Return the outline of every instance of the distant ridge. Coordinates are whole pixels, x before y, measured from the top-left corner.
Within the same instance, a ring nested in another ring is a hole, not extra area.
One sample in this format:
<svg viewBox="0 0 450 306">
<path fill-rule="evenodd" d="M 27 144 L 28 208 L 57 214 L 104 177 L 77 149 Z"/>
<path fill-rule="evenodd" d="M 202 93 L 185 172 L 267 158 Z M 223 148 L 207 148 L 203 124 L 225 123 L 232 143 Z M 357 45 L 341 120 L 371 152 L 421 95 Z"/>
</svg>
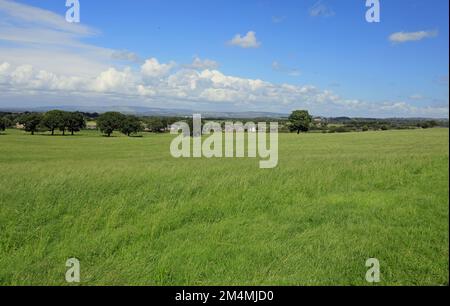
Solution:
<svg viewBox="0 0 450 306">
<path fill-rule="evenodd" d="M 45 112 L 51 110 L 77 111 L 93 113 L 102 113 L 111 111 L 115 111 L 127 114 L 131 114 L 149 116 L 191 116 L 197 112 L 206 118 L 285 118 L 289 116 L 288 114 L 265 112 L 254 112 L 250 111 L 242 112 L 225 112 L 203 111 L 184 109 L 175 109 L 155 108 L 135 106 L 45 106 L 43 107 L 19 108 L 15 107 L 7 108 L 0 108 L 0 111 L 7 112 Z"/>
<path fill-rule="evenodd" d="M 115 111 L 123 113 L 142 116 L 181 117 L 190 117 L 194 114 L 201 114 L 203 118 L 214 119 L 253 119 L 257 118 L 286 119 L 290 116 L 288 113 L 265 112 L 251 111 L 236 112 L 216 111 L 207 111 L 183 109 L 175 109 L 157 108 L 137 106 L 44 106 L 40 107 L 0 107 L 0 112 L 46 112 L 51 110 L 76 111 L 91 113 L 102 113 L 111 111 Z M 449 118 L 405 117 L 390 117 L 380 118 L 358 117 L 336 116 L 337 117 L 323 116 L 314 116 L 312 117 L 326 119 L 338 122 L 345 122 L 353 120 L 360 120 L 362 119 L 367 121 L 386 120 L 436 120 L 448 122 Z"/>
</svg>

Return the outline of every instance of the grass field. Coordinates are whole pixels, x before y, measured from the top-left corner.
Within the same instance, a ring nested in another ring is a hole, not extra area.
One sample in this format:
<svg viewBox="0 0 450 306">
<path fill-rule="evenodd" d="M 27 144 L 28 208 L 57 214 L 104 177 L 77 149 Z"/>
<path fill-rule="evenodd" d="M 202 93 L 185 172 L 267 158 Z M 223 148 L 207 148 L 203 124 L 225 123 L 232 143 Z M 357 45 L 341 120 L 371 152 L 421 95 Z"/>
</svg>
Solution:
<svg viewBox="0 0 450 306">
<path fill-rule="evenodd" d="M 279 167 L 269 170 L 260 170 L 257 159 L 175 159 L 170 156 L 171 135 L 146 135 L 141 138 L 105 138 L 94 132 L 85 132 L 73 137 L 32 136 L 12 129 L 0 138 L 0 285 L 65 285 L 66 260 L 74 256 L 81 261 L 81 285 L 365 285 L 366 259 L 374 257 L 381 261 L 381 285 L 441 285 L 449 283 L 449 176 L 449 135 L 447 129 L 424 130 L 334 134 L 280 134 Z"/>
</svg>

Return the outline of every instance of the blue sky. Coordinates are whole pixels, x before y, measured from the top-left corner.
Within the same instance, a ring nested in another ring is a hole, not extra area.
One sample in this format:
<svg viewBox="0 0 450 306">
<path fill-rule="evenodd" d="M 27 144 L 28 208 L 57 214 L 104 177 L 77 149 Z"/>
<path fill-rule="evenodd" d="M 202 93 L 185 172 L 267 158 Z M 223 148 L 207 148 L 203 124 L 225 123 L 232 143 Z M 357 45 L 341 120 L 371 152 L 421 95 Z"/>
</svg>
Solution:
<svg viewBox="0 0 450 306">
<path fill-rule="evenodd" d="M 70 24 L 65 21 L 65 0 L 31 1 L 0 0 L 0 87 L 0 107 L 55 105 L 123 105 L 229 111 L 264 111 L 287 112 L 294 109 L 308 109 L 316 115 L 334 116 L 407 117 L 448 117 L 449 20 L 447 0 L 381 0 L 381 23 L 368 23 L 365 19 L 365 0 L 303 0 L 291 1 L 185 0 L 131 1 L 80 0 L 81 24 Z"/>
</svg>

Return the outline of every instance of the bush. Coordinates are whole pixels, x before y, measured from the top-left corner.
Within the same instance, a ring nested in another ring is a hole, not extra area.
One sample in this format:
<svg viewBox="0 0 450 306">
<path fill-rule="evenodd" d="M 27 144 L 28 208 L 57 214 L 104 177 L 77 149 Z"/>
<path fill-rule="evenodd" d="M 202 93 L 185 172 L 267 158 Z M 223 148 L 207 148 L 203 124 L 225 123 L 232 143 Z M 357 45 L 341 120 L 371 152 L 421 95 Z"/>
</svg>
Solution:
<svg viewBox="0 0 450 306">
<path fill-rule="evenodd" d="M 351 132 L 351 130 L 345 127 L 338 127 L 334 129 L 336 131 L 334 132 L 341 133 L 346 133 Z"/>
</svg>

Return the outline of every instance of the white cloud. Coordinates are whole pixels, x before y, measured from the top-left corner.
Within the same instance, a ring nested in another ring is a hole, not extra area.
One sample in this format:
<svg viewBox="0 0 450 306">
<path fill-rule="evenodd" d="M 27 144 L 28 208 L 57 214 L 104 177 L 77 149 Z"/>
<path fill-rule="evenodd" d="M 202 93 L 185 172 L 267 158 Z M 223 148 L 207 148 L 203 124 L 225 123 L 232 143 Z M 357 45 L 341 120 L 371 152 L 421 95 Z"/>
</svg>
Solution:
<svg viewBox="0 0 450 306">
<path fill-rule="evenodd" d="M 372 103 L 356 99 L 345 99 L 331 91 L 325 90 L 309 85 L 274 84 L 263 80 L 242 78 L 228 75 L 213 69 L 198 70 L 189 68 L 182 68 L 159 77 L 150 82 L 146 82 L 146 76 L 142 71 L 125 68 L 121 70 L 110 68 L 93 77 L 61 76 L 48 71 L 35 69 L 29 65 L 13 66 L 7 63 L 0 63 L 0 87 L 5 90 L 2 94 L 7 93 L 29 98 L 36 94 L 36 99 L 42 99 L 43 94 L 51 94 L 58 97 L 83 97 L 87 100 L 97 101 L 99 99 L 123 104 L 125 99 L 134 105 L 138 104 L 150 106 L 167 107 L 175 103 L 177 107 L 183 107 L 205 105 L 229 105 L 233 107 L 239 107 L 243 110 L 261 110 L 281 112 L 299 108 L 309 109 L 313 114 L 328 115 L 332 116 L 341 115 L 392 117 L 397 116 L 419 116 L 448 117 L 448 107 L 417 107 L 404 102 L 398 102 Z M 160 64 L 155 58 L 152 63 L 158 63 L 157 67 L 168 64 Z"/>
<path fill-rule="evenodd" d="M 141 67 L 141 71 L 144 76 L 152 78 L 158 78 L 162 77 L 167 76 L 170 72 L 176 65 L 176 63 L 172 61 L 166 64 L 160 64 L 158 60 L 155 58 L 151 58 L 146 60 L 144 64 Z"/>
<path fill-rule="evenodd" d="M 257 39 L 256 37 L 256 33 L 254 31 L 250 31 L 244 36 L 239 35 L 241 34 L 236 34 L 233 39 L 228 43 L 235 46 L 238 46 L 244 48 L 258 48 L 262 45 L 261 44 Z"/>
<path fill-rule="evenodd" d="M 215 61 L 208 59 L 200 59 L 199 57 L 195 57 L 190 65 L 185 65 L 186 68 L 190 68 L 199 70 L 210 69 L 217 69 L 219 66 L 219 64 Z"/>
<path fill-rule="evenodd" d="M 65 19 L 63 15 L 59 15 L 50 11 L 23 4 L 8 0 L 0 0 L 0 16 L 1 20 L 0 35 L 0 40 L 19 43 L 27 43 L 53 45 L 90 48 L 91 46 L 80 42 L 79 38 L 86 37 L 90 37 L 99 34 L 98 30 L 84 25 L 80 23 L 68 23 Z"/>
<path fill-rule="evenodd" d="M 130 68 L 126 68 L 122 71 L 119 71 L 114 68 L 111 68 L 106 71 L 102 72 L 95 80 L 92 84 L 92 90 L 100 92 L 129 92 L 133 88 L 136 81 L 134 76 Z"/>
<path fill-rule="evenodd" d="M 80 23 L 68 23 L 62 15 L 59 15 L 50 11 L 27 5 L 8 0 L 0 0 L 0 12 L 4 12 L 5 16 L 3 18 L 4 25 L 13 22 L 21 21 L 34 27 L 40 27 L 44 26 L 48 29 L 58 29 L 59 31 L 83 36 L 95 34 L 99 32 Z"/>
<path fill-rule="evenodd" d="M 400 114 L 404 116 L 412 117 L 439 117 L 443 118 L 444 117 L 448 117 L 449 113 L 448 107 L 430 107 L 432 106 L 419 107 L 411 105 L 405 102 L 396 102 L 392 103 L 385 103 L 380 106 L 378 111 L 383 111 L 388 114 Z"/>
<path fill-rule="evenodd" d="M 317 1 L 309 10 L 309 15 L 313 17 L 330 17 L 335 15 L 335 13 L 330 7 L 323 3 L 323 1 Z"/>
<path fill-rule="evenodd" d="M 413 41 L 418 41 L 422 40 L 426 38 L 432 38 L 437 36 L 438 35 L 438 31 L 434 30 L 435 31 L 428 31 L 408 32 L 398 32 L 394 33 L 389 36 L 389 40 L 394 43 L 403 43 Z"/>
<path fill-rule="evenodd" d="M 99 32 L 87 26 L 67 23 L 62 16 L 26 5 L 4 0 L 0 0 L 0 107 L 20 107 L 25 100 L 43 106 L 52 103 L 90 104 L 109 103 L 116 105 L 137 105 L 159 107 L 197 108 L 204 106 L 212 109 L 216 107 L 285 112 L 298 108 L 308 108 L 313 114 L 326 115 L 415 116 L 430 116 L 443 117 L 448 116 L 448 107 L 415 107 L 403 102 L 372 103 L 355 99 L 345 99 L 332 92 L 309 85 L 275 84 L 258 79 L 249 79 L 225 74 L 218 70 L 218 63 L 212 60 L 195 57 L 192 63 L 185 65 L 178 65 L 172 61 L 163 63 L 154 58 L 149 58 L 139 67 L 122 67 L 123 63 L 113 60 L 139 62 L 139 56 L 128 50 L 119 51 L 103 48 L 84 43 L 82 39 L 94 35 Z M 245 48 L 255 48 L 261 45 L 254 32 L 250 31 L 244 36 L 236 35 L 230 43 Z M 273 62 L 273 69 L 297 76 L 298 70 L 283 67 L 279 62 Z"/>
<path fill-rule="evenodd" d="M 1 77 L 7 73 L 10 67 L 10 64 L 6 62 L 5 62 L 0 65 L 0 77 Z"/>
<path fill-rule="evenodd" d="M 92 37 L 101 34 L 98 30 L 80 23 L 68 23 L 65 19 L 63 14 L 57 14 L 47 10 L 8 0 L 0 0 L 0 59 L 15 65 L 32 64 L 35 69 L 51 71 L 60 74 L 71 74 L 75 73 L 81 76 L 94 76 L 111 66 L 115 60 L 123 60 L 125 56 L 130 60 L 134 60 L 137 56 L 130 53 L 100 47 L 82 42 L 84 38 Z"/>
<path fill-rule="evenodd" d="M 24 65 L 17 67 L 11 74 L 11 80 L 12 84 L 25 84 L 29 83 L 33 75 L 33 67 L 30 65 Z"/>
<path fill-rule="evenodd" d="M 30 65 L 22 65 L 9 69 L 9 67 L 13 67 L 8 63 L 2 63 L 0 67 L 7 67 L 8 69 L 0 73 L 0 86 L 7 85 L 7 90 L 16 91 L 20 93 L 27 89 L 32 90 L 62 91 L 76 91 L 82 89 L 87 89 L 87 85 L 90 81 L 90 80 L 72 76 L 68 77 L 68 76 L 59 75 L 43 70 L 38 70 Z"/>
</svg>

